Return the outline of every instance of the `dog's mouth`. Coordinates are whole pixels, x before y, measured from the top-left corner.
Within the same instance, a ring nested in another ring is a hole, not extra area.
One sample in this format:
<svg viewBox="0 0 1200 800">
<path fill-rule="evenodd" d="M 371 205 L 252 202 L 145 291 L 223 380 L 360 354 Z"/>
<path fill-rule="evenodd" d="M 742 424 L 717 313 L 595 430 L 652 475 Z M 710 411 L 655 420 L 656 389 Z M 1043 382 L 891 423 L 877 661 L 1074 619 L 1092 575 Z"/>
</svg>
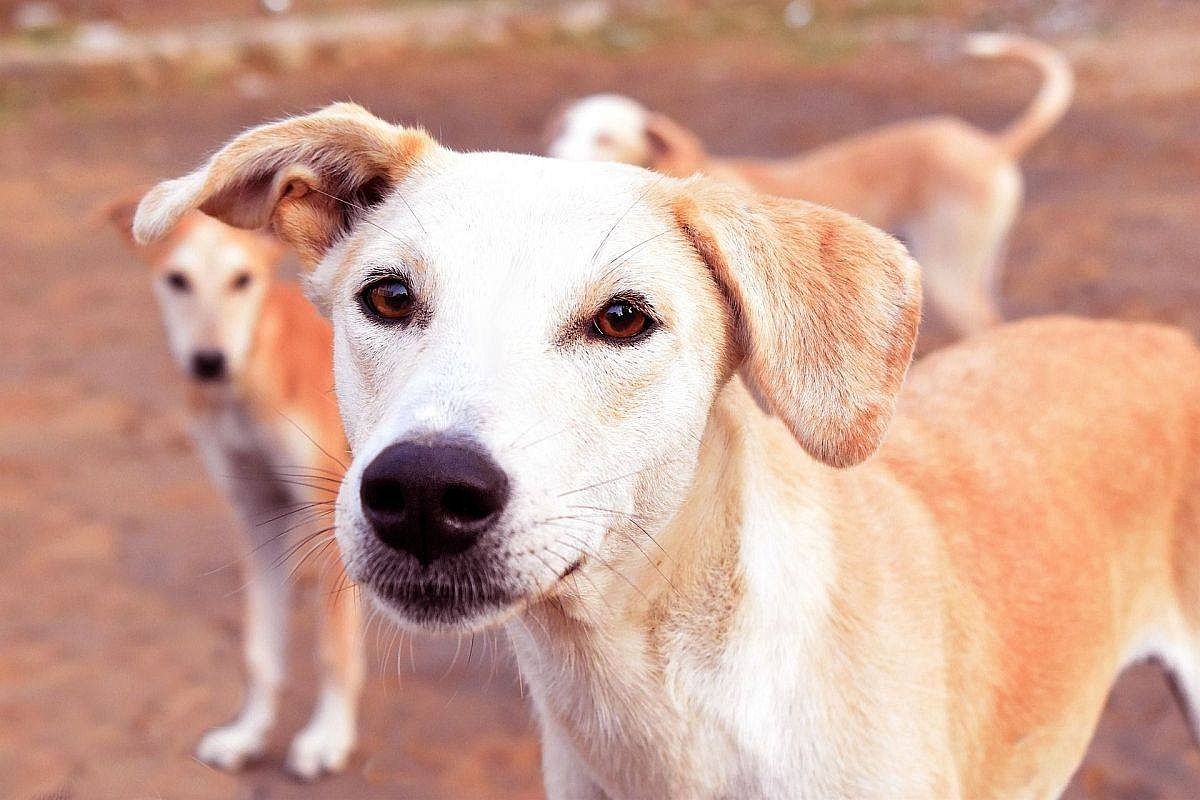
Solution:
<svg viewBox="0 0 1200 800">
<path fill-rule="evenodd" d="M 482 627 L 504 615 L 522 599 L 514 581 L 508 578 L 490 548 L 476 547 L 466 552 L 424 563 L 411 556 L 379 547 L 370 547 L 347 565 L 352 578 L 367 589 L 380 606 L 406 625 L 429 630 L 462 630 Z"/>
<path fill-rule="evenodd" d="M 367 558 L 360 569 L 351 569 L 357 582 L 366 587 L 378 603 L 407 625 L 434 631 L 458 631 L 483 628 L 500 622 L 551 592 L 561 583 L 584 566 L 584 557 L 578 558 L 546 584 L 535 585 L 506 574 L 493 559 L 471 553 L 425 565 L 416 564 L 415 559 L 399 558 L 385 552 L 374 552 Z"/>
</svg>

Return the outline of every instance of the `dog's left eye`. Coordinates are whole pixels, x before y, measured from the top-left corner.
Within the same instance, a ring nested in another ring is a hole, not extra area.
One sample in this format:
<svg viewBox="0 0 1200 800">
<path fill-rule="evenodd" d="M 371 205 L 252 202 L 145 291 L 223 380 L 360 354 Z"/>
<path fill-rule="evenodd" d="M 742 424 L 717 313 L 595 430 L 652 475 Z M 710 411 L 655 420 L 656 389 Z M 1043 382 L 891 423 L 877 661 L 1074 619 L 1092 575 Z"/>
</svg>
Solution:
<svg viewBox="0 0 1200 800">
<path fill-rule="evenodd" d="M 628 300 L 618 298 L 609 302 L 593 319 L 593 328 L 600 337 L 611 340 L 629 340 L 643 333 L 652 326 L 651 318 L 642 310 Z"/>
<path fill-rule="evenodd" d="M 247 288 L 253 279 L 249 272 L 240 272 L 232 279 L 230 286 L 235 291 L 241 291 Z"/>
<path fill-rule="evenodd" d="M 406 283 L 401 280 L 393 278 L 384 278 L 367 285 L 360 294 L 360 299 L 364 308 L 368 314 L 383 321 L 396 322 L 405 320 L 412 314 L 414 303 L 411 291 Z"/>
</svg>

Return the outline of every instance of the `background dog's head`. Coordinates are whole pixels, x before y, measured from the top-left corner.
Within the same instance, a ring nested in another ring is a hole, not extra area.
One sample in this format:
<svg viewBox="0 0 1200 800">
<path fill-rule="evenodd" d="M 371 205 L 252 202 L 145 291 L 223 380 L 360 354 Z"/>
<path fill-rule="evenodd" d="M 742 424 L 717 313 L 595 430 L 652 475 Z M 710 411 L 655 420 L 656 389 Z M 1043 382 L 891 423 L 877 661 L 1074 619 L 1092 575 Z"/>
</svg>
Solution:
<svg viewBox="0 0 1200 800">
<path fill-rule="evenodd" d="M 650 111 L 633 99 L 618 94 L 596 94 L 571 102 L 553 114 L 546 126 L 544 137 L 547 143 L 545 151 L 548 156 L 569 160 L 586 161 L 611 161 L 643 167 L 677 177 L 686 177 L 701 169 L 707 156 L 703 145 L 696 136 L 665 115 Z"/>
<path fill-rule="evenodd" d="M 310 291 L 334 321 L 336 389 L 355 458 L 340 489 L 337 533 L 350 572 L 405 622 L 434 627 L 479 625 L 560 589 L 564 574 L 602 568 L 666 522 L 688 494 L 712 405 L 736 370 L 765 407 L 779 416 L 813 458 L 840 467 L 868 458 L 882 437 L 914 345 L 919 311 L 918 269 L 900 246 L 873 228 L 826 208 L 744 194 L 704 180 L 678 181 L 622 165 L 572 163 L 511 154 L 450 152 L 419 131 L 389 125 L 355 106 L 337 105 L 312 115 L 263 126 L 239 136 L 194 174 L 159 185 L 142 202 L 133 228 L 140 241 L 155 240 L 195 207 L 236 225 L 273 227 L 311 266 Z"/>
<path fill-rule="evenodd" d="M 194 210 L 182 216 L 170 232 L 154 244 L 142 246 L 134 242 L 132 229 L 136 200 L 114 202 L 107 210 L 108 220 L 120 231 L 143 260 L 151 267 L 155 293 L 158 299 L 172 354 L 180 368 L 196 382 L 217 385 L 236 379 L 243 370 L 251 348 L 262 302 L 276 266 L 285 253 L 277 239 L 261 233 L 236 229 Z"/>
</svg>

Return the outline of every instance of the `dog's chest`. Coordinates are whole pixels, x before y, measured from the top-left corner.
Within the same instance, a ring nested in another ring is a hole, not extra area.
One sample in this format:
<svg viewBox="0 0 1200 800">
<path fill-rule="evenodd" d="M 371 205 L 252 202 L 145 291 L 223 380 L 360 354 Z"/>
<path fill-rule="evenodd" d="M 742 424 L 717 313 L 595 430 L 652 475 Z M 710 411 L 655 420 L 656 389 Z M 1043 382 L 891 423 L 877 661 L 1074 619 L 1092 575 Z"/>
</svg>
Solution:
<svg viewBox="0 0 1200 800">
<path fill-rule="evenodd" d="M 294 483 L 288 476 L 304 469 L 306 465 L 302 454 L 294 453 L 289 441 L 245 404 L 233 398 L 210 406 L 195 414 L 193 420 L 193 434 L 213 479 L 225 488 L 237 505 L 264 508 L 280 507 L 293 499 L 296 493 Z"/>
</svg>

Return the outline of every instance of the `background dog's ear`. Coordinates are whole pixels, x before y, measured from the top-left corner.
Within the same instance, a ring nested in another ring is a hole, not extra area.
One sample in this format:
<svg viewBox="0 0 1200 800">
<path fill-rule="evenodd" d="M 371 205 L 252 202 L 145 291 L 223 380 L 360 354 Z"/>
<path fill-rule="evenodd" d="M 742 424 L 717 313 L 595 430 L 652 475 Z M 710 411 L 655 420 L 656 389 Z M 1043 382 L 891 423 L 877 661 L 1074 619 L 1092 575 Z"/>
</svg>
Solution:
<svg viewBox="0 0 1200 800">
<path fill-rule="evenodd" d="M 864 223 L 834 210 L 798 201 L 750 195 L 703 179 L 688 183 L 672 205 L 675 220 L 710 269 L 731 304 L 742 377 L 764 406 L 783 420 L 800 443 L 815 459 L 840 468 L 867 459 L 879 446 L 894 409 L 895 401 L 912 356 L 920 317 L 920 269 L 897 241 Z"/>
<path fill-rule="evenodd" d="M 704 146 L 698 137 L 673 120 L 662 114 L 648 111 L 645 121 L 645 133 L 649 154 L 649 167 L 658 172 L 677 177 L 687 177 L 697 172 L 706 160 L 706 152 Z"/>
<path fill-rule="evenodd" d="M 562 134 L 566 124 L 568 111 L 573 106 L 575 101 L 561 101 L 553 108 L 547 116 L 540 133 L 539 152 L 550 157 L 550 149 Z"/>
<path fill-rule="evenodd" d="M 129 245 L 136 246 L 133 234 L 133 222 L 135 213 L 137 209 L 139 200 L 135 198 L 123 198 L 104 205 L 99 211 L 97 215 L 107 222 L 123 236 Z"/>
<path fill-rule="evenodd" d="M 229 224 L 243 228 L 259 228 L 270 223 L 278 237 L 293 247 L 306 266 L 314 266 L 366 209 L 381 201 L 419 158 L 437 145 L 423 131 L 390 125 L 355 104 L 339 103 L 308 115 L 260 126 L 241 134 L 214 155 L 203 167 L 184 177 L 160 183 L 143 198 L 135 216 L 133 231 L 137 241 L 144 244 L 165 235 L 187 211 L 197 208 Z"/>
</svg>

